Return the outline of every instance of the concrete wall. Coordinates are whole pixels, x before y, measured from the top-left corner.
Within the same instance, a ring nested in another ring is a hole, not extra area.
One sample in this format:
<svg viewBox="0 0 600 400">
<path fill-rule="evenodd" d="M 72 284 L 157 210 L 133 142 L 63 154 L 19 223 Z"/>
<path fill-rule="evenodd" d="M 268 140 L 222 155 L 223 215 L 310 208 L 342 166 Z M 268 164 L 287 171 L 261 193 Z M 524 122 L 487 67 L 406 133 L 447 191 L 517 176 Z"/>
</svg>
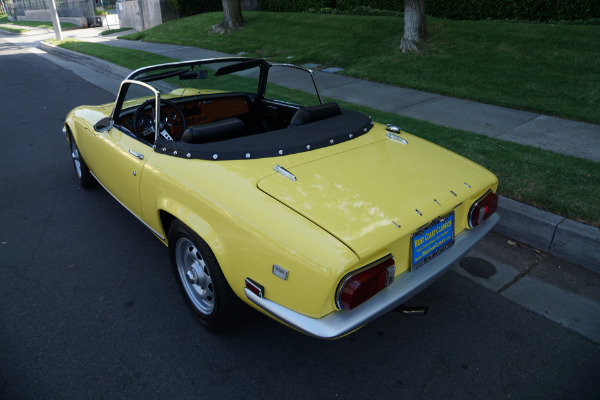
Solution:
<svg viewBox="0 0 600 400">
<path fill-rule="evenodd" d="M 25 16 L 17 16 L 15 21 L 51 21 L 51 15 L 49 10 L 25 10 Z M 87 21 L 85 17 L 59 17 L 60 22 L 68 23 L 72 23 L 78 26 L 83 27 L 87 27 Z"/>
<path fill-rule="evenodd" d="M 143 19 L 144 29 L 148 29 L 155 26 L 162 24 L 162 16 L 160 8 L 160 0 L 139 0 L 138 2 L 143 9 Z"/>
<path fill-rule="evenodd" d="M 119 22 L 121 27 L 133 28 L 138 31 L 142 31 L 161 24 L 166 21 L 171 19 L 176 18 L 176 14 L 172 11 L 168 5 L 167 0 L 132 0 L 130 1 L 117 2 L 117 8 L 120 18 Z"/>
<path fill-rule="evenodd" d="M 83 27 L 87 27 L 87 18 L 94 15 L 94 0 L 67 0 L 59 2 L 56 6 L 58 17 L 61 22 L 68 22 Z M 33 0 L 26 3 L 22 2 L 16 3 L 14 7 L 14 15 L 16 21 L 51 21 L 51 16 L 46 0 Z"/>
<path fill-rule="evenodd" d="M 119 23 L 120 27 L 125 27 L 132 28 L 138 31 L 144 30 L 143 27 L 143 22 L 140 16 L 140 12 L 138 2 L 134 0 L 135 1 L 126 1 L 117 3 L 117 8 L 119 16 Z"/>
<path fill-rule="evenodd" d="M 105 15 L 101 16 L 102 21 L 104 27 L 110 26 L 110 29 L 117 29 L 121 26 L 119 26 L 119 22 L 118 15 L 116 14 L 107 14 L 109 15 Z"/>
</svg>

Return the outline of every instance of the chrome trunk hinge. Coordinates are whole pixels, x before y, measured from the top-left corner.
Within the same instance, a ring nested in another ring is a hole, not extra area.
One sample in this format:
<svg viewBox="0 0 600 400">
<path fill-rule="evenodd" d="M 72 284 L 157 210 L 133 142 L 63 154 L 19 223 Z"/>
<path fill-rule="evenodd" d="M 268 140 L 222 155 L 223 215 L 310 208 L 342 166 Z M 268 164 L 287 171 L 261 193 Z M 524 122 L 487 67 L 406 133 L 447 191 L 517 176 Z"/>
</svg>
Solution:
<svg viewBox="0 0 600 400">
<path fill-rule="evenodd" d="M 287 178 L 293 181 L 296 181 L 297 179 L 294 175 L 283 167 L 279 165 L 275 165 L 273 169 L 275 171 Z"/>
</svg>

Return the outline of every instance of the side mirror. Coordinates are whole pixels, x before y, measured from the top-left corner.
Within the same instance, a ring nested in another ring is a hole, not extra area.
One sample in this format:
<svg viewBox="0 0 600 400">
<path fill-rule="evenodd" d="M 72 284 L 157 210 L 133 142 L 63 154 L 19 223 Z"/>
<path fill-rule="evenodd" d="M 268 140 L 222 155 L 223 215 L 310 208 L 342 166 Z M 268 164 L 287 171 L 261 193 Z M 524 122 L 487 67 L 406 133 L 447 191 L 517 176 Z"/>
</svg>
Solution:
<svg viewBox="0 0 600 400">
<path fill-rule="evenodd" d="M 111 128 L 113 124 L 113 122 L 109 117 L 105 117 L 100 120 L 94 125 L 94 129 L 98 132 L 101 132 L 107 130 Z"/>
</svg>

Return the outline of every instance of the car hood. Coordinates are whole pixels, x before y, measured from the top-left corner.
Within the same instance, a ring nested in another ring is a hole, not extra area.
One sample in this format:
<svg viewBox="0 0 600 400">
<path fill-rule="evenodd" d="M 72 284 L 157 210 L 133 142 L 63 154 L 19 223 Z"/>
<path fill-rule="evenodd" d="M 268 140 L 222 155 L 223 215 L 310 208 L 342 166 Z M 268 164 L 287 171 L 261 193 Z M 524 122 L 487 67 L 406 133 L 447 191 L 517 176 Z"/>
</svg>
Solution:
<svg viewBox="0 0 600 400">
<path fill-rule="evenodd" d="M 463 202 L 482 194 L 474 192 L 492 186 L 496 181 L 493 174 L 474 163 L 447 150 L 411 135 L 402 133 L 408 144 L 386 138 L 373 142 L 339 153 L 297 165 L 282 165 L 293 177 L 278 172 L 258 180 L 258 188 L 323 228 L 343 242 L 356 253 L 359 258 L 366 257 L 423 226 L 433 219 L 449 212 Z"/>
</svg>

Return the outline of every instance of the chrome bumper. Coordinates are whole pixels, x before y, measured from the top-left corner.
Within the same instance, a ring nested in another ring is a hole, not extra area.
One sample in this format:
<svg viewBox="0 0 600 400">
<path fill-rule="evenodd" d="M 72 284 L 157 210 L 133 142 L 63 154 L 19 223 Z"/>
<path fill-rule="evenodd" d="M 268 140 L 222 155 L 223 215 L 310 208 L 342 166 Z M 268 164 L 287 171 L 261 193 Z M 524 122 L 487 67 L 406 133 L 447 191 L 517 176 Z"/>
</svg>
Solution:
<svg viewBox="0 0 600 400">
<path fill-rule="evenodd" d="M 350 311 L 335 311 L 321 318 L 312 318 L 286 308 L 265 298 L 261 298 L 245 288 L 247 298 L 267 313 L 296 329 L 312 336 L 324 339 L 331 339 L 340 337 L 361 327 L 369 322 L 401 305 L 440 278 L 451 269 L 454 263 L 460 259 L 497 224 L 500 218 L 499 214 L 494 214 L 475 229 L 464 231 L 456 237 L 454 245 L 450 248 L 430 261 L 421 268 L 414 272 L 408 271 L 397 276 L 393 284 L 383 290 L 371 299 Z"/>
</svg>

